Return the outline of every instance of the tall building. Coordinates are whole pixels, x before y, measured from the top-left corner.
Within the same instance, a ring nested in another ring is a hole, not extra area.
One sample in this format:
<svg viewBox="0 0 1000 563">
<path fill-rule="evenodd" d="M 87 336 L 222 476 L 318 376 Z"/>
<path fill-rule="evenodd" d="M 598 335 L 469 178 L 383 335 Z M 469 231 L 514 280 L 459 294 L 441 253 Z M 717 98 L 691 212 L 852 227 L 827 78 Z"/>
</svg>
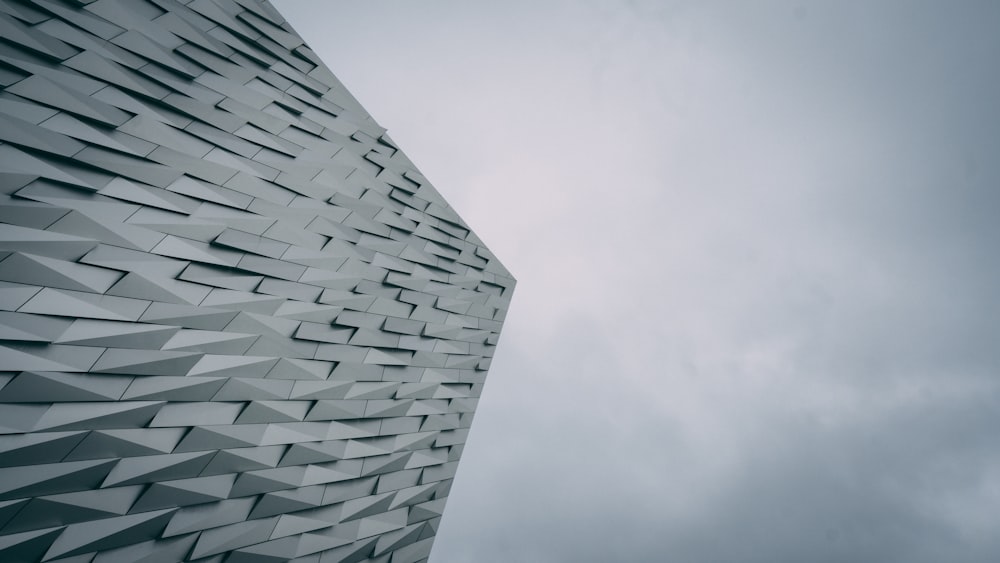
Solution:
<svg viewBox="0 0 1000 563">
<path fill-rule="evenodd" d="M 514 286 L 515 280 L 268 2 L 253 0 L 0 0 L 0 429 L 0 561 L 411 562 L 428 558 Z"/>
</svg>

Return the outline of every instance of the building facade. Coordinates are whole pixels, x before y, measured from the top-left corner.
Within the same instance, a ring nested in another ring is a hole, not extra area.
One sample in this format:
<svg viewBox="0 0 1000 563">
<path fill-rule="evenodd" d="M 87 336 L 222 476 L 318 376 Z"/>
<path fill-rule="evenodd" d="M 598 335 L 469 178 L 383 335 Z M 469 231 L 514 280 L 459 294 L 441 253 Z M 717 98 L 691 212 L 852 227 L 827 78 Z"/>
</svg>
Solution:
<svg viewBox="0 0 1000 563">
<path fill-rule="evenodd" d="M 271 5 L 258 0 L 0 0 L 0 391 L 0 561 L 415 562 L 428 557 L 515 284 L 514 279 Z"/>
</svg>

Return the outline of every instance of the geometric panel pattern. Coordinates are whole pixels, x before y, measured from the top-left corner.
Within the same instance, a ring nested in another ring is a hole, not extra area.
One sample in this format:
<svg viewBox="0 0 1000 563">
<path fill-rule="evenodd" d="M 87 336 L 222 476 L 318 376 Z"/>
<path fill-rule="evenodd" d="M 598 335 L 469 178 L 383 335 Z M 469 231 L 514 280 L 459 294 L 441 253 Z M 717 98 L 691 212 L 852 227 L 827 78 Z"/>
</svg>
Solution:
<svg viewBox="0 0 1000 563">
<path fill-rule="evenodd" d="M 257 0 L 0 0 L 0 561 L 413 562 L 427 559 L 516 281 L 269 3 Z"/>
</svg>

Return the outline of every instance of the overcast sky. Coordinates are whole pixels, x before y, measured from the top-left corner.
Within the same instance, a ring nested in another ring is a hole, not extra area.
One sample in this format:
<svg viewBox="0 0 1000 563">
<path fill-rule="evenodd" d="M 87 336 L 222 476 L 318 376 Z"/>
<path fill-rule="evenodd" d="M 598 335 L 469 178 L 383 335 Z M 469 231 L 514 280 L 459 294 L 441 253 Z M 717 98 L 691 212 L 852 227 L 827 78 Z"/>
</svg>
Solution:
<svg viewBox="0 0 1000 563">
<path fill-rule="evenodd" d="M 431 559 L 436 563 L 665 561 L 678 562 L 1000 562 L 1000 50 L 1000 2 L 890 1 L 819 2 L 589 1 L 459 2 L 274 0 L 291 23 L 520 281 Z"/>
</svg>

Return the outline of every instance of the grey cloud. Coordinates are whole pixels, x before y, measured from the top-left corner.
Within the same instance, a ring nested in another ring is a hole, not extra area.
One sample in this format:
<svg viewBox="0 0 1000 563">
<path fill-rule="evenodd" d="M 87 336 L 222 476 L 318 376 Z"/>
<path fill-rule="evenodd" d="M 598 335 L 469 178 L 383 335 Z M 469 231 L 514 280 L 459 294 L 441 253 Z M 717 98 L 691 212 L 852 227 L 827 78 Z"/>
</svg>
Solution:
<svg viewBox="0 0 1000 563">
<path fill-rule="evenodd" d="M 1000 523 L 1000 452 L 993 437 L 1000 421 L 999 288 L 1000 134 L 999 10 L 993 2 L 909 2 L 656 2 L 516 4 L 510 7 L 438 3 L 341 6 L 337 22 L 322 35 L 306 18 L 291 20 L 519 279 L 518 290 L 431 560 L 443 561 L 993 561 L 1000 555 L 994 531 Z M 395 41 L 366 41 L 379 26 Z"/>
</svg>

